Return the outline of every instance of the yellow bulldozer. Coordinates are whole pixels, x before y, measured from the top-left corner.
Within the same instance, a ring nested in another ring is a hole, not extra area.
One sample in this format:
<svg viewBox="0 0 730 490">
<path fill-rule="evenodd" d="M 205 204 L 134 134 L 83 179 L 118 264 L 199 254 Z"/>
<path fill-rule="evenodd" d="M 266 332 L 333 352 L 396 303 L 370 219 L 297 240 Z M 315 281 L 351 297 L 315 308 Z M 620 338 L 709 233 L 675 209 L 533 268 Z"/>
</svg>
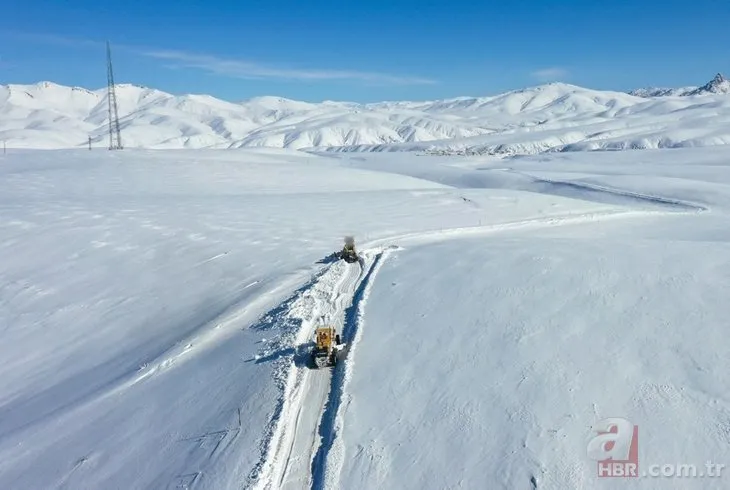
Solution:
<svg viewBox="0 0 730 490">
<path fill-rule="evenodd" d="M 317 328 L 315 334 L 315 345 L 312 352 L 312 359 L 314 366 L 319 368 L 337 365 L 338 355 L 346 347 L 341 342 L 340 336 L 332 325 L 325 325 Z"/>
</svg>

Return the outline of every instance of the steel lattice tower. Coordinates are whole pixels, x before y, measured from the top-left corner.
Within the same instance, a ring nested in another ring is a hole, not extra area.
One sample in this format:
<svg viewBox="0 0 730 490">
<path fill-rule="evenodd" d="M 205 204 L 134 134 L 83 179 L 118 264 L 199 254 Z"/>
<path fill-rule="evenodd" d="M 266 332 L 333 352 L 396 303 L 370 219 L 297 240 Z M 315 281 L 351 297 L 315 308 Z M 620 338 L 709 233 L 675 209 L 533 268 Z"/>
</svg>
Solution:
<svg viewBox="0 0 730 490">
<path fill-rule="evenodd" d="M 109 122 L 109 150 L 120 150 L 123 148 L 119 123 L 117 103 L 113 73 L 111 53 L 109 42 L 106 43 L 107 52 L 107 64 L 108 86 L 108 100 Z"/>
</svg>

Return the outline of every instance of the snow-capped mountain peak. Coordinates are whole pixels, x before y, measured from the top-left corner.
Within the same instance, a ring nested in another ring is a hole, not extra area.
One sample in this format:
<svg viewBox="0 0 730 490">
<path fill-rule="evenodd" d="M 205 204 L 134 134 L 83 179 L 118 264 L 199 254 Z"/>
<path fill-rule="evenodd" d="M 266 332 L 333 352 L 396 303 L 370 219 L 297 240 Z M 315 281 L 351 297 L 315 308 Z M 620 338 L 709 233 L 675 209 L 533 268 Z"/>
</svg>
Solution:
<svg viewBox="0 0 730 490">
<path fill-rule="evenodd" d="M 719 72 L 713 79 L 705 85 L 695 90 L 687 95 L 719 94 L 730 94 L 730 81 L 726 78 Z"/>
</svg>

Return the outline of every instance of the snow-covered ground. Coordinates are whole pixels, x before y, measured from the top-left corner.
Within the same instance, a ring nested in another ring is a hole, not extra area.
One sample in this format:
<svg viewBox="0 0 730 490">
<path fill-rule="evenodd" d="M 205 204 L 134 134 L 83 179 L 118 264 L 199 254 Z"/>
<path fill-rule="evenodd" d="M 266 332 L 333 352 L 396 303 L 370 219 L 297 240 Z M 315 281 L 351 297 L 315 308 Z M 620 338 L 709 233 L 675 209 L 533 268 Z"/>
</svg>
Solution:
<svg viewBox="0 0 730 490">
<path fill-rule="evenodd" d="M 338 153 L 323 155 L 268 149 L 177 151 L 10 151 L 0 158 L 0 420 L 0 488 L 473 488 L 726 488 L 728 478 L 600 480 L 586 450 L 593 424 L 607 416 L 626 417 L 640 426 L 640 465 L 725 463 L 729 458 L 730 401 L 725 394 L 727 301 L 730 270 L 730 150 L 719 148 L 556 154 L 510 158 Z M 311 370 L 304 364 L 312 330 L 321 319 L 338 324 L 350 346 L 346 361 L 333 370 Z M 329 256 L 347 235 L 355 235 L 363 260 L 349 267 Z"/>
<path fill-rule="evenodd" d="M 727 315 L 726 299 L 730 294 L 729 231 L 684 220 L 670 219 L 674 226 L 687 226 L 692 232 L 680 237 L 649 219 L 636 224 L 590 224 L 545 231 L 513 232 L 411 247 L 382 269 L 364 310 L 363 331 L 351 368 L 339 435 L 340 441 L 331 488 L 537 488 L 564 489 L 621 488 L 624 482 L 601 481 L 585 455 L 592 424 L 605 417 L 623 417 L 640 426 L 640 469 L 648 472 L 650 464 L 693 464 L 704 471 L 706 461 L 727 464 L 730 403 L 725 390 L 729 365 L 725 352 Z M 642 481 L 639 488 L 727 488 L 729 475 L 719 478 Z"/>
<path fill-rule="evenodd" d="M 446 153 L 513 154 L 534 154 L 549 151 L 569 151 L 716 146 L 730 143 L 730 82 L 719 75 L 700 88 L 682 91 L 639 91 L 640 96 L 617 92 L 596 90 L 560 83 L 525 88 L 491 96 L 465 97 L 431 101 L 410 101 L 363 104 L 344 102 L 307 103 L 276 97 L 259 97 L 237 103 L 199 94 L 174 95 L 153 89 L 126 84 L 117 86 L 122 142 L 126 147 L 166 149 L 267 147 L 340 151 L 424 151 Z M 33 85 L 0 85 L 0 142 L 11 148 L 82 148 L 89 144 L 102 148 L 108 145 L 108 117 L 106 89 L 89 90 L 43 82 Z"/>
</svg>

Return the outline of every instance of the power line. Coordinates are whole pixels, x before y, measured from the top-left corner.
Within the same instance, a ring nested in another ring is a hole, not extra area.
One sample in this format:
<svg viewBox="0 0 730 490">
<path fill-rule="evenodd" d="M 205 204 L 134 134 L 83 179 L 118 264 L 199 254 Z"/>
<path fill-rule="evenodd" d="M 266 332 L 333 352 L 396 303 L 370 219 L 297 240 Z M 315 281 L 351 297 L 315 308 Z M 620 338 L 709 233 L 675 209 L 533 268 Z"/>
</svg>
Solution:
<svg viewBox="0 0 730 490">
<path fill-rule="evenodd" d="M 123 148 L 119 123 L 117 102 L 113 72 L 111 52 L 108 40 L 106 44 L 107 54 L 108 95 L 109 127 L 109 150 L 120 150 Z"/>
</svg>

